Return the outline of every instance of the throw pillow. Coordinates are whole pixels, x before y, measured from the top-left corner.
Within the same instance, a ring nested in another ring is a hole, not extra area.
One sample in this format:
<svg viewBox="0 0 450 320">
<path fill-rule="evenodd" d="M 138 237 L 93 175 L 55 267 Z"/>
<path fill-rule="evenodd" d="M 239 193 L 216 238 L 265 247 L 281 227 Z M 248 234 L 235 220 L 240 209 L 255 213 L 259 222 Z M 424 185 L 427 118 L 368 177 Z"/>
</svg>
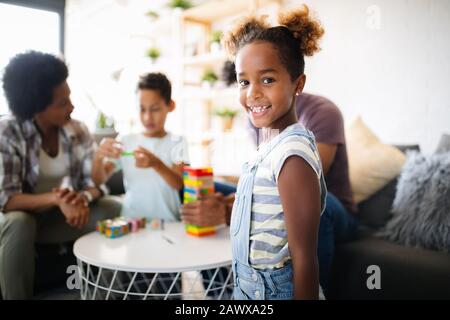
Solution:
<svg viewBox="0 0 450 320">
<path fill-rule="evenodd" d="M 364 123 L 359 116 L 357 119 L 352 122 L 346 131 L 347 148 L 349 164 L 349 174 L 355 203 L 358 203 L 368 198 L 386 185 L 399 174 L 405 161 L 405 155 L 399 150 L 393 146 L 382 143 L 371 131 Z"/>
<path fill-rule="evenodd" d="M 392 218 L 391 208 L 396 194 L 396 187 L 398 180 L 398 176 L 389 182 L 389 183 L 367 199 L 358 204 L 358 218 L 360 223 L 373 229 L 378 229 L 385 226 L 388 221 Z M 394 146 L 404 153 L 409 150 L 415 150 L 420 151 L 419 145 L 396 145 Z"/>
<path fill-rule="evenodd" d="M 417 152 L 410 152 L 399 179 L 397 190 L 392 209 L 393 217 L 379 235 L 387 239 L 401 244 L 449 252 L 450 248 L 450 152 L 425 156 Z"/>
</svg>

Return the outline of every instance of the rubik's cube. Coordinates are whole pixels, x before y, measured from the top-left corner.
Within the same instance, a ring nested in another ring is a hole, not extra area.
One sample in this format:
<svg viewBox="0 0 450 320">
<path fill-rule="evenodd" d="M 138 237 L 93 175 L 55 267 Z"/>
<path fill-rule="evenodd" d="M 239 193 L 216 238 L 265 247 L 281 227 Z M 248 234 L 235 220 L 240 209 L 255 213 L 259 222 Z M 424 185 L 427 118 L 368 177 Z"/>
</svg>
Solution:
<svg viewBox="0 0 450 320">
<path fill-rule="evenodd" d="M 189 203 L 198 200 L 200 197 L 214 193 L 214 189 L 213 172 L 212 168 L 197 168 L 185 167 L 183 176 L 184 186 L 184 203 Z M 216 228 L 213 226 L 202 227 L 190 224 L 186 224 L 185 228 L 187 233 L 194 236 L 203 236 L 212 235 L 216 233 Z"/>
<path fill-rule="evenodd" d="M 145 228 L 146 222 L 146 218 L 130 218 L 118 217 L 118 218 L 99 221 L 98 220 L 96 228 L 98 232 L 104 235 L 109 238 L 117 238 L 127 234 L 131 232 L 136 232 L 140 229 Z"/>
</svg>

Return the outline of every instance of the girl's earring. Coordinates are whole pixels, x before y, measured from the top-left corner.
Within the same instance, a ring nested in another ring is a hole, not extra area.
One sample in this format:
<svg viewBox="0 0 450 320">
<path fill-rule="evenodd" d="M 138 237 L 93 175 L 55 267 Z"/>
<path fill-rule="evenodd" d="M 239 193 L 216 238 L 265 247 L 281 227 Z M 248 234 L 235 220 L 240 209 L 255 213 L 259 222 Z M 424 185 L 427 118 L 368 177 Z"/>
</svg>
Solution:
<svg viewBox="0 0 450 320">
<path fill-rule="evenodd" d="M 296 96 L 299 96 L 299 93 L 297 91 Z"/>
</svg>

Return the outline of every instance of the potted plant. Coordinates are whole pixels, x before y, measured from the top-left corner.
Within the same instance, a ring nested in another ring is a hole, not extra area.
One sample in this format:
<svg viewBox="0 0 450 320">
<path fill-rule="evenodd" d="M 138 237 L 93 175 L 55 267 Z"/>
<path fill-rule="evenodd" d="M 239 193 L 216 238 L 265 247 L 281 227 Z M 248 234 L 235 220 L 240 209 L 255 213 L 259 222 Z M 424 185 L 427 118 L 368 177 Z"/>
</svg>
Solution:
<svg viewBox="0 0 450 320">
<path fill-rule="evenodd" d="M 239 111 L 231 109 L 226 107 L 215 111 L 215 115 L 220 117 L 222 120 L 222 127 L 223 131 L 229 131 L 231 130 L 233 125 L 233 121 L 238 112 Z"/>
<path fill-rule="evenodd" d="M 210 52 L 212 53 L 216 53 L 220 52 L 221 48 L 221 44 L 220 42 L 223 35 L 223 32 L 219 30 L 216 30 L 212 32 L 210 38 Z"/>
<path fill-rule="evenodd" d="M 147 52 L 147 56 L 150 57 L 153 63 L 160 57 L 160 52 L 158 48 L 154 47 L 151 47 Z"/>
<path fill-rule="evenodd" d="M 106 116 L 101 110 L 98 114 L 96 124 L 96 131 L 101 132 L 107 132 L 105 131 L 111 132 L 115 131 L 115 125 L 114 120 L 110 117 Z"/>
<path fill-rule="evenodd" d="M 94 139 L 98 144 L 104 138 L 115 138 L 118 134 L 115 129 L 115 123 L 113 118 L 109 117 L 101 111 L 100 110 L 97 116 L 95 128 L 95 132 L 93 134 Z"/>
<path fill-rule="evenodd" d="M 206 70 L 203 75 L 201 81 L 202 79 L 202 85 L 206 88 L 211 88 L 218 79 L 218 77 L 214 71 L 210 69 L 208 70 Z"/>
<path fill-rule="evenodd" d="M 188 0 L 171 0 L 168 5 L 172 8 L 174 9 L 179 8 L 183 10 L 191 8 L 192 6 L 191 2 Z"/>
</svg>

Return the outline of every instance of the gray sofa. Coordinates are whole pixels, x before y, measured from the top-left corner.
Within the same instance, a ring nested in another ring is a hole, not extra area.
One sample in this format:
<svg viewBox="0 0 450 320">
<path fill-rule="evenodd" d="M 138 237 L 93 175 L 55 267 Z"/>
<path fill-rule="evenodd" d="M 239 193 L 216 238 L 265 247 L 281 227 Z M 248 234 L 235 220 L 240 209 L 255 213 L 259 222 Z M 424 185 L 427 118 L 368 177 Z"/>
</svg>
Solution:
<svg viewBox="0 0 450 320">
<path fill-rule="evenodd" d="M 383 227 L 391 217 L 390 209 L 395 196 L 397 177 L 370 198 L 359 205 L 358 219 L 360 223 L 357 240 L 348 243 L 337 245 L 330 278 L 329 299 L 450 299 L 450 255 L 435 251 L 408 247 L 378 238 L 374 235 L 376 231 Z M 376 265 L 380 267 L 381 275 L 381 289 L 368 290 L 366 283 L 369 276 L 366 269 L 371 265 Z M 107 183 L 113 195 L 124 193 L 121 172 L 117 172 Z M 404 152 L 409 149 L 419 150 L 418 146 L 397 146 Z"/>
<path fill-rule="evenodd" d="M 390 209 L 396 192 L 397 177 L 370 198 L 358 205 L 358 217 L 360 224 L 357 240 L 348 243 L 337 245 L 331 272 L 328 299 L 450 299 L 450 254 L 429 250 L 407 247 L 375 237 L 375 232 L 384 226 L 391 217 Z M 69 252 L 54 254 L 59 248 L 48 248 L 40 247 L 40 257 L 37 266 L 39 276 L 36 281 L 39 291 L 57 285 L 64 285 L 67 276 L 64 272 L 67 265 L 74 263 L 73 255 Z M 367 272 L 367 268 L 372 265 L 380 266 L 381 276 L 381 289 L 368 290 L 367 279 L 371 276 Z M 124 193 L 121 172 L 117 172 L 110 179 L 107 184 L 112 194 L 119 195 Z M 399 150 L 418 149 L 417 146 L 400 147 Z"/>
<path fill-rule="evenodd" d="M 357 239 L 353 242 L 337 245 L 330 278 L 329 299 L 450 299 L 450 254 L 443 252 L 403 246 L 380 238 L 375 235 L 376 231 L 383 227 L 391 217 L 390 209 L 395 196 L 397 177 L 366 201 L 358 205 L 358 215 L 360 226 Z M 377 265 L 380 269 L 381 289 L 368 289 L 367 280 L 373 274 L 367 272 L 367 268 L 372 265 Z M 417 145 L 412 147 L 399 146 L 399 150 L 418 149 Z"/>
</svg>

